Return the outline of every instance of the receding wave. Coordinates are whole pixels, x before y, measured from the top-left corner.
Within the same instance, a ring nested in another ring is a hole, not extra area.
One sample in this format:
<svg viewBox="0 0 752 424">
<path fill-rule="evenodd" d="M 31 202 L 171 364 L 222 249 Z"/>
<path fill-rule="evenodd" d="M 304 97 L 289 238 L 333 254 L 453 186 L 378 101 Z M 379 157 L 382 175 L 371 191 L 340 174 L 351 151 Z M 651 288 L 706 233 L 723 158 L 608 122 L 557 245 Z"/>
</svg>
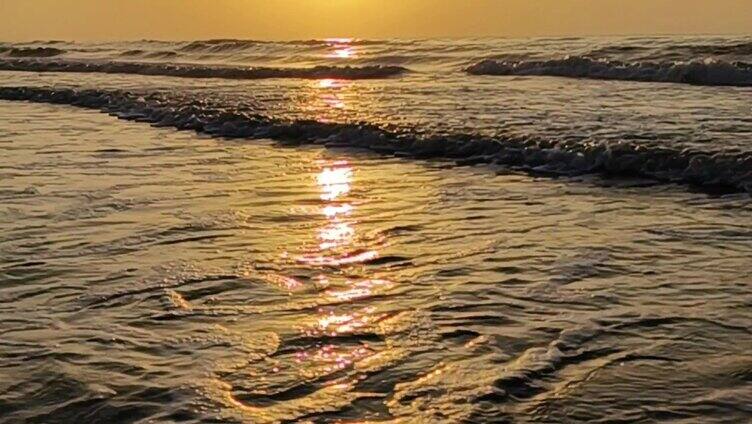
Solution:
<svg viewBox="0 0 752 424">
<path fill-rule="evenodd" d="M 0 51 L 7 54 L 7 56 L 19 58 L 28 57 L 52 57 L 61 55 L 66 53 L 66 51 L 61 49 L 54 48 L 48 47 L 37 47 L 33 48 L 19 47 L 14 48 L 5 48 Z"/>
<path fill-rule="evenodd" d="M 406 68 L 395 66 L 384 66 L 378 65 L 357 67 L 345 66 L 320 66 L 305 68 L 238 67 L 210 66 L 179 64 L 126 62 L 113 61 L 109 62 L 77 61 L 19 60 L 0 60 L 0 70 L 7 71 L 94 73 L 117 74 L 131 74 L 149 76 L 164 76 L 190 78 L 249 79 L 289 78 L 312 79 L 321 79 L 325 78 L 340 79 L 375 79 L 392 77 L 407 72 Z"/>
<path fill-rule="evenodd" d="M 423 135 L 417 130 L 389 130 L 366 124 L 327 123 L 310 120 L 283 120 L 270 116 L 229 109 L 226 105 L 211 105 L 162 93 L 142 94 L 124 91 L 81 90 L 22 87 L 0 87 L 0 99 L 72 105 L 109 113 L 123 119 L 150 123 L 156 126 L 195 131 L 219 137 L 257 139 L 269 138 L 295 145 L 309 143 L 323 144 L 332 147 L 365 148 L 379 153 L 407 157 L 452 159 L 461 164 L 489 163 L 534 172 L 563 175 L 596 174 L 634 176 L 669 182 L 696 184 L 752 193 L 752 154 L 684 150 L 644 146 L 627 143 L 583 143 L 557 142 L 528 137 L 488 138 L 465 134 L 435 136 Z"/>
<path fill-rule="evenodd" d="M 652 62 L 630 63 L 616 61 L 598 60 L 582 57 L 568 57 L 563 59 L 535 61 L 511 61 L 483 60 L 465 69 L 472 75 L 525 76 L 550 76 L 576 78 L 666 83 L 678 83 L 708 86 L 752 86 L 752 65 L 741 62 L 732 63 L 721 61 L 670 62 L 660 63 Z"/>
</svg>

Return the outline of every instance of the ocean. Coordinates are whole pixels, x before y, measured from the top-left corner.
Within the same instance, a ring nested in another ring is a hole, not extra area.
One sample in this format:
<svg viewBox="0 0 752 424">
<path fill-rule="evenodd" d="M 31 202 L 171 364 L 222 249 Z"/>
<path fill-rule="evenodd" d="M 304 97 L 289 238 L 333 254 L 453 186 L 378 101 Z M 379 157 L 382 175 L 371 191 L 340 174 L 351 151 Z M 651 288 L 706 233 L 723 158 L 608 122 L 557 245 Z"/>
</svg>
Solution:
<svg viewBox="0 0 752 424">
<path fill-rule="evenodd" d="M 248 40 L 0 43 L 0 423 L 293 423 L 361 423 L 748 422 L 752 414 L 752 37 L 710 36 L 388 40 L 334 39 L 275 42 Z"/>
</svg>

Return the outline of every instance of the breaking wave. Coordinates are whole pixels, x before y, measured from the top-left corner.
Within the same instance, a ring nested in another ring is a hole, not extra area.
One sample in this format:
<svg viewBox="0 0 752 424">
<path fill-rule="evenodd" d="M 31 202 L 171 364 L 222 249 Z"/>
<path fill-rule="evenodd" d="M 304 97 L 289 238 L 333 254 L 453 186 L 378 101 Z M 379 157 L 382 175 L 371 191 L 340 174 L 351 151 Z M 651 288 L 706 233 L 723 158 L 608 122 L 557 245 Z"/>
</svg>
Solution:
<svg viewBox="0 0 752 424">
<path fill-rule="evenodd" d="M 0 48 L 0 53 L 4 53 L 8 56 L 17 58 L 32 57 L 55 57 L 66 53 L 66 51 L 61 49 L 46 47 L 27 48 L 25 47 L 19 47 L 15 48 Z"/>
<path fill-rule="evenodd" d="M 269 138 L 293 145 L 309 143 L 337 147 L 365 148 L 379 153 L 405 157 L 451 159 L 462 165 L 488 163 L 533 172 L 561 175 L 596 174 L 642 177 L 664 182 L 686 183 L 752 193 L 752 154 L 686 150 L 644 146 L 621 142 L 583 143 L 571 142 L 557 142 L 529 137 L 488 138 L 466 134 L 432 136 L 409 130 L 389 130 L 367 124 L 327 123 L 310 120 L 283 120 L 270 116 L 237 110 L 184 97 L 176 97 L 161 93 L 141 94 L 123 91 L 82 90 L 22 87 L 0 87 L 0 99 L 72 105 L 109 113 L 123 119 L 150 123 L 157 126 L 189 130 L 221 137 L 256 139 Z"/>
<path fill-rule="evenodd" d="M 585 57 L 569 57 L 562 59 L 534 61 L 511 61 L 483 60 L 465 69 L 472 75 L 527 76 L 549 76 L 592 79 L 667 83 L 678 83 L 707 86 L 752 86 L 752 65 L 742 62 L 733 63 L 720 61 L 668 62 L 663 63 L 653 62 L 630 63 L 604 60 L 597 60 Z"/>
<path fill-rule="evenodd" d="M 384 66 L 378 65 L 357 67 L 345 66 L 320 66 L 305 68 L 238 67 L 156 63 L 120 62 L 64 61 L 28 60 L 1 60 L 0 65 L 0 70 L 7 71 L 48 72 L 95 73 L 116 74 L 130 74 L 150 76 L 164 76 L 190 78 L 250 79 L 288 78 L 311 79 L 331 78 L 336 79 L 375 79 L 392 77 L 407 72 L 406 68 L 395 66 Z M 138 54 L 132 50 L 131 54 Z"/>
</svg>

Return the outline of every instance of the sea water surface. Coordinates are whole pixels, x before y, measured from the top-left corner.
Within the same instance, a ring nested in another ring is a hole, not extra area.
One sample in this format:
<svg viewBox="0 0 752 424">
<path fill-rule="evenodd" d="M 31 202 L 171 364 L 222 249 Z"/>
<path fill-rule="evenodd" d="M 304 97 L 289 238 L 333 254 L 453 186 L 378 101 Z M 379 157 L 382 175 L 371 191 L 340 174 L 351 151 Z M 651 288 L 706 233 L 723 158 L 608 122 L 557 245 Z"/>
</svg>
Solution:
<svg viewBox="0 0 752 424">
<path fill-rule="evenodd" d="M 752 419 L 752 229 L 752 37 L 634 37 L 506 40 L 371 40 L 341 39 L 276 42 L 244 40 L 156 41 L 88 44 L 65 42 L 0 43 L 0 422 L 184 422 L 443 423 L 540 422 L 744 422 Z"/>
</svg>

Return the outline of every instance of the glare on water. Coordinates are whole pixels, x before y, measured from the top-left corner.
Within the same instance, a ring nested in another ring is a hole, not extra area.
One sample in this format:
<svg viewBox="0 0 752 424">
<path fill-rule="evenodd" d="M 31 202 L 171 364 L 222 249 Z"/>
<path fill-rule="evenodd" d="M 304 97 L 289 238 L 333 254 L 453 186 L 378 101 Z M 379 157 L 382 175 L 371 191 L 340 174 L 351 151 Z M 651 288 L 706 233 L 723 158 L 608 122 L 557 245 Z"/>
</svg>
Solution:
<svg viewBox="0 0 752 424">
<path fill-rule="evenodd" d="M 106 111 L 136 121 L 143 120 L 141 104 L 152 96 L 164 100 L 164 113 L 185 113 L 169 126 L 188 128 L 193 115 L 208 111 L 225 118 L 222 127 L 207 125 L 202 135 L 128 121 L 70 106 L 0 102 L 0 281 L 0 422 L 118 422 L 125 418 L 147 422 L 534 422 L 687 420 L 691 422 L 744 422 L 749 420 L 750 318 L 751 201 L 744 193 L 711 193 L 686 185 L 568 172 L 591 156 L 557 161 L 564 150 L 613 142 L 599 166 L 625 146 L 638 145 L 636 153 L 724 149 L 724 155 L 697 154 L 686 174 L 696 182 L 711 159 L 740 167 L 749 151 L 749 94 L 746 88 L 526 76 L 471 76 L 460 69 L 486 55 L 537 61 L 565 51 L 636 63 L 716 48 L 727 61 L 744 62 L 744 38 L 717 41 L 658 39 L 605 40 L 557 40 L 367 41 L 343 39 L 273 45 L 243 41 L 198 44 L 197 53 L 181 43 L 138 42 L 147 54 L 174 50 L 188 61 L 212 65 L 277 67 L 406 65 L 411 71 L 391 79 L 344 80 L 324 72 L 311 79 L 238 80 L 68 73 L 2 72 L 0 85 L 46 87 L 53 102 L 65 100 L 60 87 L 98 89 L 128 97 L 127 108 Z M 346 135 L 372 125 L 404 136 L 405 142 L 434 135 L 471 135 L 501 143 L 512 137 L 546 143 L 509 150 L 509 162 L 529 160 L 534 169 L 509 166 L 502 156 L 472 167 L 478 156 L 473 148 L 428 161 L 379 147 L 380 139 L 316 138 L 300 142 L 320 124 L 346 124 Z M 263 121 L 267 115 L 280 124 L 292 123 L 281 145 L 245 136 L 266 134 L 262 125 L 224 140 L 215 132 L 236 129 L 238 118 Z M 123 45 L 69 46 L 71 57 L 122 54 Z M 366 141 L 377 147 L 367 151 L 351 149 Z"/>
</svg>

